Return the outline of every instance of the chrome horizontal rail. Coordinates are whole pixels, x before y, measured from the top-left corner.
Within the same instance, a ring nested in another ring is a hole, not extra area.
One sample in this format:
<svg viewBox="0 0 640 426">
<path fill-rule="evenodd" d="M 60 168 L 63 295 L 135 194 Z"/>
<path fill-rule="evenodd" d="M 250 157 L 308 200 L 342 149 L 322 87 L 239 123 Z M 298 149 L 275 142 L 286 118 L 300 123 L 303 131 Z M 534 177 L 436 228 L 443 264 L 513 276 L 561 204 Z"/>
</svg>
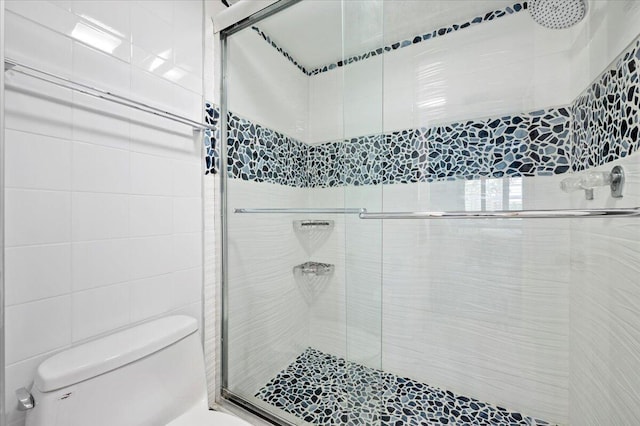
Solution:
<svg viewBox="0 0 640 426">
<path fill-rule="evenodd" d="M 359 214 L 360 219 L 427 219 L 431 220 L 436 219 L 522 219 L 526 218 L 547 219 L 575 218 L 630 217 L 636 217 L 640 216 L 640 207 L 630 208 L 594 209 L 538 210 L 494 211 L 456 211 L 404 212 L 368 212 L 364 211 Z"/>
<path fill-rule="evenodd" d="M 250 214 L 284 214 L 288 213 L 303 214 L 359 214 L 366 213 L 366 209 L 358 208 L 285 208 L 236 208 L 233 213 Z"/>
<path fill-rule="evenodd" d="M 192 120 L 186 117 L 169 112 L 161 109 L 114 93 L 107 90 L 91 86 L 71 80 L 67 78 L 23 64 L 12 59 L 6 58 L 4 62 L 4 70 L 17 73 L 61 87 L 65 88 L 97 98 L 128 107 L 190 126 L 195 130 L 216 130 L 211 125 Z"/>
</svg>

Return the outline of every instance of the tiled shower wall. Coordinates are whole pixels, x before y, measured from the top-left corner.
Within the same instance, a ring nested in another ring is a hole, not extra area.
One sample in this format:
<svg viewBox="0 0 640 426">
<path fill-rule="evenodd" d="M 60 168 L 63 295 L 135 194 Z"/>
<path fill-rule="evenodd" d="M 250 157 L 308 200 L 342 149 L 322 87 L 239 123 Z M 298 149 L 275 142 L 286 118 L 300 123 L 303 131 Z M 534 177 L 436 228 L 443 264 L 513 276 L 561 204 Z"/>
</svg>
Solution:
<svg viewBox="0 0 640 426">
<path fill-rule="evenodd" d="M 609 363 L 598 362 L 595 369 L 588 349 L 593 341 L 601 344 L 600 359 L 612 359 L 601 339 L 620 333 L 621 317 L 597 304 L 599 295 L 615 299 L 623 291 L 629 295 L 627 269 L 622 268 L 619 289 L 600 289 L 607 276 L 578 272 L 585 264 L 577 258 L 595 261 L 610 245 L 593 221 L 590 233 L 577 233 L 567 221 L 529 221 L 522 223 L 461 223 L 389 222 L 364 230 L 338 217 L 334 232 L 314 251 L 307 252 L 308 258 L 336 264 L 336 274 L 303 301 L 309 306 L 309 332 L 306 345 L 512 408 L 551 421 L 588 424 L 586 405 L 597 406 L 591 395 L 604 395 L 600 389 L 607 389 L 607 407 L 623 419 L 635 416 L 634 410 L 622 406 L 633 393 L 623 386 L 603 383 Z M 383 108 L 384 132 L 392 136 L 394 130 L 432 128 L 474 117 L 500 117 L 570 104 L 637 33 L 637 11 L 632 2 L 594 2 L 590 21 L 565 32 L 551 32 L 534 26 L 525 13 L 477 27 L 473 43 L 462 33 L 442 37 L 438 47 L 424 43 L 309 78 L 308 136 L 287 132 L 273 121 L 255 119 L 237 102 L 232 112 L 296 142 L 314 143 L 375 134 L 376 109 Z M 307 207 L 366 207 L 372 210 L 474 210 L 473 181 L 423 183 L 409 179 L 410 185 L 354 186 L 307 189 Z M 505 205 L 502 198 L 492 208 L 560 208 L 634 205 L 636 154 L 623 161 L 631 174 L 626 198 L 613 205 L 605 191 L 597 191 L 597 201 L 587 205 L 581 193 L 563 194 L 557 187 L 563 175 L 485 180 L 482 185 L 515 194 L 515 205 Z M 585 140 L 575 170 L 612 160 L 611 151 L 625 157 L 638 147 L 631 125 L 626 127 L 627 141 L 614 146 Z M 269 172 L 257 162 L 247 169 L 250 174 L 261 169 L 264 183 L 231 181 L 242 187 L 247 200 L 276 191 L 277 182 L 264 178 Z M 365 87 L 385 87 L 384 98 L 357 101 L 357 82 Z M 286 285 L 286 295 L 309 294 L 297 282 Z M 637 75 L 629 68 L 615 79 L 637 84 Z M 630 236 L 638 230 L 632 222 L 620 222 L 620 232 Z M 598 328 L 589 321 L 574 322 L 592 313 L 604 320 Z M 488 54 L 474 67 L 464 67 L 479 50 Z M 282 244 L 282 234 L 265 235 L 265 244 Z M 638 248 L 627 238 L 630 251 L 623 264 L 629 265 Z M 614 277 L 621 262 L 607 262 L 606 270 Z M 588 238 L 585 251 L 573 250 L 579 238 Z M 273 207 L 268 201 L 230 207 Z M 620 347 L 637 341 L 632 332 L 630 339 L 620 338 Z M 251 232 L 252 221 L 245 217 L 242 232 Z M 573 127 L 585 123 L 580 113 L 575 113 Z M 624 366 L 636 365 L 629 350 Z M 359 253 L 358 258 L 345 259 L 346 252 Z M 449 42 L 460 55 L 450 55 Z M 298 310 L 289 321 L 300 321 Z M 260 39 L 244 46 L 256 47 Z M 445 102 L 432 97 L 444 94 Z M 266 370 L 273 368 L 256 359 Z M 289 258 L 289 268 L 298 259 Z M 267 80 L 274 76 L 253 76 Z M 341 86 L 343 79 L 353 85 Z M 590 378 L 585 371 L 597 372 Z M 289 239 L 299 237 L 285 232 Z"/>
<path fill-rule="evenodd" d="M 636 424 L 640 416 L 640 410 L 637 404 L 640 379 L 638 372 L 640 345 L 640 328 L 638 324 L 638 309 L 640 298 L 638 285 L 640 250 L 640 227 L 637 218 L 615 220 L 573 221 L 570 225 L 571 250 L 570 313 L 571 317 L 569 390 L 570 400 L 569 421 L 574 425 L 619 424 Z M 640 32 L 640 3 L 634 1 L 594 2 L 589 25 L 582 36 L 590 42 L 578 45 L 574 58 L 575 69 L 588 70 L 589 81 L 575 79 L 581 93 L 589 82 L 601 83 L 591 87 L 580 95 L 580 101 L 594 105 L 608 104 L 608 112 L 604 114 L 587 114 L 582 122 L 586 127 L 579 133 L 591 143 L 590 155 L 582 156 L 586 160 L 593 158 L 594 147 L 602 147 L 602 158 L 612 157 L 611 153 L 625 145 L 638 144 L 638 126 L 640 99 L 638 69 L 640 65 L 639 45 L 635 43 L 628 51 L 631 57 L 635 56 L 635 72 L 628 66 L 632 63 L 628 59 L 607 70 L 606 66 Z M 614 201 L 606 196 L 606 190 L 591 203 L 580 197 L 573 200 L 572 207 L 576 208 L 640 206 L 640 155 L 637 153 L 596 168 L 606 172 L 615 164 L 624 165 L 627 178 L 624 199 Z M 616 85 L 621 94 L 611 102 L 602 95 L 610 94 Z M 605 73 L 600 80 L 596 78 L 604 69 Z M 575 73 L 579 78 L 586 78 L 581 73 Z"/>
<path fill-rule="evenodd" d="M 31 384 L 36 366 L 55 352 L 125 326 L 172 312 L 201 317 L 202 270 L 201 142 L 189 128 L 8 72 L 6 99 L 6 299 L 6 375 L 8 419 L 11 426 L 23 425 L 24 413 L 17 411 L 14 389 Z M 202 113 L 202 1 L 107 1 L 7 1 L 6 23 L 7 55 L 17 60 L 159 106 L 199 121 Z M 97 50 L 88 44 L 103 35 L 119 45 L 110 53 Z M 87 30 L 94 38 L 80 38 Z M 74 33 L 77 26 L 86 30 Z"/>
</svg>

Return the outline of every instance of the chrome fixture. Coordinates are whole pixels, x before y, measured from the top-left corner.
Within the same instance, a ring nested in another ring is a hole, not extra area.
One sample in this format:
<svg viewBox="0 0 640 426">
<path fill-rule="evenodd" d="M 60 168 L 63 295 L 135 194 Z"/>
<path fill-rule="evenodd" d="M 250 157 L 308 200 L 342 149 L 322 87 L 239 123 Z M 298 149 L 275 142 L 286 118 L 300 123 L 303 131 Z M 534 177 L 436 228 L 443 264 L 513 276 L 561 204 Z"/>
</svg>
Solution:
<svg viewBox="0 0 640 426">
<path fill-rule="evenodd" d="M 481 211 L 471 212 L 463 211 L 441 212 L 364 212 L 359 214 L 360 219 L 520 219 L 524 218 L 545 219 L 577 218 L 612 217 L 636 217 L 640 216 L 640 207 L 632 208 L 590 209 L 586 210 L 572 209 L 562 210 L 529 210 L 507 211 Z"/>
<path fill-rule="evenodd" d="M 554 29 L 563 29 L 568 28 L 582 21 L 586 15 L 588 10 L 588 0 L 530 0 L 528 6 L 529 11 L 531 16 L 534 21 L 545 28 Z"/>
<path fill-rule="evenodd" d="M 602 186 L 609 186 L 611 191 L 612 198 L 623 198 L 622 194 L 625 176 L 622 166 L 616 166 L 609 172 L 594 172 L 596 171 L 587 172 L 579 176 L 565 179 L 560 183 L 561 189 L 566 192 L 572 192 L 578 190 L 584 190 L 586 200 L 594 200 L 594 188 Z"/>
<path fill-rule="evenodd" d="M 369 212 L 365 209 L 248 209 L 236 209 L 235 213 L 323 213 L 346 214 L 358 214 L 360 219 L 519 219 L 526 218 L 549 219 L 572 218 L 613 217 L 635 217 L 640 216 L 640 207 L 631 207 L 629 208 L 589 209 L 529 210 L 476 211 L 441 211 L 395 212 Z M 622 186 L 616 184 L 616 191 Z"/>
<path fill-rule="evenodd" d="M 211 130 L 215 130 L 214 126 L 192 120 L 186 117 L 175 114 L 161 109 L 114 93 L 107 90 L 80 83 L 69 79 L 7 58 L 4 62 L 5 72 L 9 71 L 27 76 L 42 81 L 61 87 L 65 88 L 97 98 L 128 107 L 157 116 L 190 126 L 194 131 Z"/>
<path fill-rule="evenodd" d="M 366 209 L 358 208 L 236 208 L 233 213 L 244 214 L 278 214 L 282 213 L 309 214 L 358 214 L 362 212 L 366 212 Z"/>
<path fill-rule="evenodd" d="M 329 275 L 334 272 L 335 266 L 331 264 L 310 261 L 296 266 L 293 269 L 294 274 L 311 275 L 320 276 Z"/>
<path fill-rule="evenodd" d="M 18 409 L 21 411 L 26 411 L 32 409 L 35 405 L 34 398 L 26 388 L 22 387 L 15 391 L 18 402 Z"/>
</svg>

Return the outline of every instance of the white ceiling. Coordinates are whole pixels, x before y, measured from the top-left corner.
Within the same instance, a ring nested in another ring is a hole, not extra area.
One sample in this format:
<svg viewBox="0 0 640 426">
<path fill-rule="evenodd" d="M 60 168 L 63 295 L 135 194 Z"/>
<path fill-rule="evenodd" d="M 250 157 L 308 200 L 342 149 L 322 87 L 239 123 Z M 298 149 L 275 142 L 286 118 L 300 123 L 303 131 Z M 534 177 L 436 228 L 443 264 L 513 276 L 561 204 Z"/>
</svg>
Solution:
<svg viewBox="0 0 640 426">
<path fill-rule="evenodd" d="M 463 23 L 493 10 L 501 9 L 514 4 L 513 0 L 343 0 L 305 0 L 259 22 L 257 26 L 308 70 L 312 69 L 386 45 L 443 27 L 458 23 Z"/>
</svg>

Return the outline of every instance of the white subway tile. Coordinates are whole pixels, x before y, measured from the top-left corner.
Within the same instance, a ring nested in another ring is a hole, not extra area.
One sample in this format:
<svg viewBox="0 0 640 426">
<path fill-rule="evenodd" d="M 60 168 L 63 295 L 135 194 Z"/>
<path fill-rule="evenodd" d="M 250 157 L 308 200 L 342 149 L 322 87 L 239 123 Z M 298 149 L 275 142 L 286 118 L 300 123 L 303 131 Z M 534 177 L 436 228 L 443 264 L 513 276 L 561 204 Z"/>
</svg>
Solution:
<svg viewBox="0 0 640 426">
<path fill-rule="evenodd" d="M 5 111 L 6 117 L 5 125 L 7 129 L 12 129 L 64 139 L 70 139 L 72 135 L 72 127 L 71 123 L 72 113 L 71 103 L 72 95 L 70 90 L 62 88 L 31 78 L 13 73 L 9 70 L 6 74 L 5 103 L 6 107 Z"/>
<path fill-rule="evenodd" d="M 81 142 L 73 142 L 73 190 L 79 191 L 128 193 L 131 185 L 129 152 L 124 150 L 109 148 Z"/>
<path fill-rule="evenodd" d="M 35 134 L 10 130 L 6 130 L 5 135 L 6 139 L 5 154 L 5 183 L 7 187 L 43 189 L 62 190 L 69 190 L 71 186 L 71 145 L 69 141 Z"/>
<path fill-rule="evenodd" d="M 132 238 L 130 241 L 131 265 L 131 279 L 139 279 L 168 273 L 175 269 L 175 261 L 173 258 L 173 240 L 171 235 L 165 236 L 141 238 Z"/>
<path fill-rule="evenodd" d="M 130 65 L 127 63 L 103 52 L 77 42 L 73 42 L 73 72 L 75 80 L 103 89 L 105 89 L 124 96 L 128 96 L 130 91 Z M 98 4 L 101 2 L 90 2 Z"/>
<path fill-rule="evenodd" d="M 201 267 L 174 272 L 172 278 L 174 287 L 173 306 L 176 308 L 200 301 L 202 297 L 203 281 L 203 274 Z"/>
<path fill-rule="evenodd" d="M 135 99 L 159 108 L 165 109 L 176 114 L 181 114 L 174 104 L 173 96 L 175 92 L 173 83 L 151 73 L 134 68 L 131 69 L 131 87 L 132 95 Z"/>
<path fill-rule="evenodd" d="M 130 236 L 137 237 L 143 236 L 164 235 L 172 233 L 173 224 L 173 207 L 172 199 L 168 197 L 144 196 L 130 196 Z"/>
<path fill-rule="evenodd" d="M 131 290 L 131 317 L 132 321 L 139 321 L 168 311 L 174 308 L 174 283 L 172 274 L 163 274 L 165 275 L 156 276 L 136 281 L 130 282 Z"/>
<path fill-rule="evenodd" d="M 6 363 L 11 364 L 39 354 L 69 345 L 71 341 L 71 296 L 61 296 L 33 302 L 6 307 L 6 316 L 5 331 Z"/>
<path fill-rule="evenodd" d="M 115 238 L 122 238 L 128 236 L 129 226 L 129 200 L 127 195 L 73 192 L 72 231 L 72 237 L 74 242 L 100 239 Z"/>
<path fill-rule="evenodd" d="M 202 165 L 198 162 L 185 162 L 177 160 L 173 162 L 173 195 L 181 197 L 201 197 Z"/>
<path fill-rule="evenodd" d="M 146 71 L 157 76 L 161 76 L 168 71 L 173 68 L 174 65 L 171 56 L 168 54 L 158 55 L 145 50 L 138 46 L 134 45 L 132 48 L 132 65 L 143 71 Z"/>
<path fill-rule="evenodd" d="M 82 141 L 114 148 L 125 149 L 129 149 L 130 145 L 130 126 L 129 117 L 131 113 L 131 108 L 119 105 L 78 93 L 74 93 L 73 98 L 74 103 L 73 112 L 73 139 L 77 141 Z"/>
<path fill-rule="evenodd" d="M 173 241 L 172 245 L 173 253 L 173 262 L 175 270 L 191 268 L 202 265 L 202 233 L 191 233 L 189 234 L 178 234 L 173 236 Z"/>
<path fill-rule="evenodd" d="M 131 155 L 131 173 L 132 183 L 131 190 L 132 194 L 149 195 L 172 195 L 172 175 L 170 171 L 172 170 L 172 161 L 166 158 L 157 156 L 137 153 L 133 152 Z"/>
<path fill-rule="evenodd" d="M 22 12 L 42 24 L 53 23 L 56 31 L 52 30 L 14 13 L 8 12 L 5 17 L 5 32 L 6 36 L 5 45 L 7 57 L 25 62 L 28 65 L 41 67 L 49 71 L 69 75 L 71 70 L 71 39 L 62 34 L 68 34 L 75 24 L 73 15 L 46 2 L 40 2 L 40 8 L 28 2 L 19 1 L 12 4 Z"/>
<path fill-rule="evenodd" d="M 71 195 L 67 192 L 8 189 L 5 193 L 6 210 L 5 227 L 5 243 L 7 247 L 22 245 L 66 242 L 70 241 L 71 233 L 70 215 L 71 211 Z"/>
<path fill-rule="evenodd" d="M 185 69 L 199 76 L 202 75 L 203 52 L 202 37 L 202 2 L 197 2 L 187 1 L 181 3 L 176 9 L 176 18 L 174 22 L 173 35 L 173 41 L 175 60 L 176 64 Z"/>
<path fill-rule="evenodd" d="M 73 0 L 71 3 L 71 8 L 73 12 L 102 29 L 120 37 L 128 42 L 131 37 L 131 13 L 129 1 L 118 1 L 114 0 L 106 1 L 80 0 Z"/>
<path fill-rule="evenodd" d="M 127 325 L 130 320 L 129 310 L 130 306 L 129 283 L 104 287 L 73 293 L 72 298 L 72 315 L 73 343 Z"/>
<path fill-rule="evenodd" d="M 13 305 L 65 294 L 69 292 L 71 287 L 71 248 L 69 244 L 62 244 L 58 245 L 34 246 L 7 248 L 5 252 L 5 266 L 6 274 L 5 279 L 6 297 L 5 301 L 6 305 Z"/>
<path fill-rule="evenodd" d="M 202 202 L 201 198 L 173 198 L 173 233 L 181 233 L 200 232 L 202 229 L 203 216 L 202 207 Z"/>
<path fill-rule="evenodd" d="M 134 112 L 131 116 L 131 137 L 132 143 L 131 147 L 132 151 L 185 160 L 190 160 L 194 162 L 199 162 L 202 150 L 202 138 L 200 134 L 193 132 L 190 126 L 179 123 L 160 117 L 150 116 L 141 112 Z"/>
<path fill-rule="evenodd" d="M 146 16 L 150 14 L 155 17 L 161 19 L 167 23 L 173 22 L 174 10 L 174 2 L 170 0 L 166 1 L 152 2 L 145 0 L 134 0 L 131 4 L 142 9 L 143 16 Z"/>
<path fill-rule="evenodd" d="M 130 245 L 128 239 L 112 239 L 108 240 L 74 243 L 72 245 L 72 288 L 76 291 L 127 281 L 130 275 Z"/>
</svg>

